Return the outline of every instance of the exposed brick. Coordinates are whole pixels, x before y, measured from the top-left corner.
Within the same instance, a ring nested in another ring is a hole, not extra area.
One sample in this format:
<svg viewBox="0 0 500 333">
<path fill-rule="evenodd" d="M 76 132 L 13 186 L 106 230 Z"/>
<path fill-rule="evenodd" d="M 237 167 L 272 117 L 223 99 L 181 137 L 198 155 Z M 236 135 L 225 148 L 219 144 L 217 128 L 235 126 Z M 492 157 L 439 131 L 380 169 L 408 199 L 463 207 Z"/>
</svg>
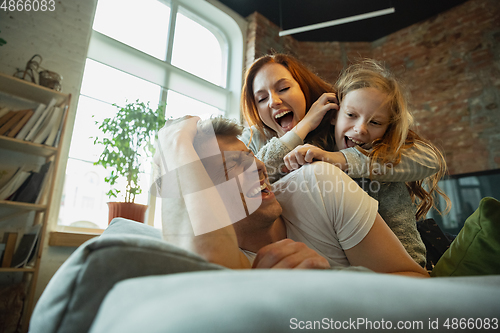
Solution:
<svg viewBox="0 0 500 333">
<path fill-rule="evenodd" d="M 445 152 L 450 173 L 455 174 L 500 168 L 500 139 L 493 140 L 491 136 L 500 133 L 500 45 L 500 7 L 497 0 L 471 0 L 427 20 L 413 25 L 371 43 L 335 42 L 298 42 L 290 36 L 269 41 L 268 34 L 276 36 L 280 29 L 258 13 L 252 15 L 258 16 L 258 24 L 262 28 L 250 33 L 258 51 L 273 48 L 277 50 L 285 49 L 305 63 L 326 80 L 334 84 L 341 68 L 362 57 L 368 57 L 383 61 L 392 71 L 404 81 L 412 96 L 411 102 L 419 134 L 431 140 Z M 247 64 L 262 54 L 255 51 L 252 59 L 247 59 Z"/>
</svg>

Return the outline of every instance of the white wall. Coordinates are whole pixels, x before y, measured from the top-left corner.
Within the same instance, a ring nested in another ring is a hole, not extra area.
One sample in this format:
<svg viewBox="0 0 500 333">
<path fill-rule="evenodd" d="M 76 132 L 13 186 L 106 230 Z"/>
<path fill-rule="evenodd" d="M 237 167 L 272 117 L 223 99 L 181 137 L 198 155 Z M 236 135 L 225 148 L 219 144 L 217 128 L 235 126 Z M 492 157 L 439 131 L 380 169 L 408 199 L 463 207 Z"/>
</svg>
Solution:
<svg viewBox="0 0 500 333">
<path fill-rule="evenodd" d="M 19 68 L 24 69 L 28 60 L 35 54 L 41 55 L 43 59 L 41 66 L 46 69 L 56 72 L 63 76 L 63 92 L 72 94 L 72 100 L 68 117 L 68 126 L 64 140 L 63 153 L 58 174 L 59 175 L 65 172 L 68 151 L 76 110 L 93 19 L 97 0 L 66 0 L 64 1 L 55 1 L 55 11 L 22 12 L 8 12 L 0 11 L 0 37 L 8 43 L 0 47 L 0 72 L 11 75 Z M 45 238 L 44 250 L 35 298 L 37 299 L 52 276 L 59 267 L 74 250 L 74 248 L 52 247 L 47 246 L 48 234 Z M 49 226 L 56 223 L 61 191 L 56 191 L 51 208 Z M 58 177 L 59 181 L 55 188 L 62 188 L 61 182 L 63 177 Z"/>
</svg>

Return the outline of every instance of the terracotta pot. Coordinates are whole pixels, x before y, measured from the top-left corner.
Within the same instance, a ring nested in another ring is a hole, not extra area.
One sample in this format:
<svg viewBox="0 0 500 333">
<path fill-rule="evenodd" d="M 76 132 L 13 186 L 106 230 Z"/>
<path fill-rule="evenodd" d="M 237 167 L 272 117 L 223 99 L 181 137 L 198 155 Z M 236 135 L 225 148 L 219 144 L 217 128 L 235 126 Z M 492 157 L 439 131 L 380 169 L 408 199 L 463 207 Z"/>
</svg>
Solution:
<svg viewBox="0 0 500 333">
<path fill-rule="evenodd" d="M 109 218 L 108 223 L 110 223 L 113 218 L 117 217 L 121 217 L 129 219 L 135 221 L 143 223 L 145 219 L 145 213 L 148 207 L 147 205 L 138 204 L 134 203 L 118 202 L 108 202 L 109 214 Z"/>
</svg>

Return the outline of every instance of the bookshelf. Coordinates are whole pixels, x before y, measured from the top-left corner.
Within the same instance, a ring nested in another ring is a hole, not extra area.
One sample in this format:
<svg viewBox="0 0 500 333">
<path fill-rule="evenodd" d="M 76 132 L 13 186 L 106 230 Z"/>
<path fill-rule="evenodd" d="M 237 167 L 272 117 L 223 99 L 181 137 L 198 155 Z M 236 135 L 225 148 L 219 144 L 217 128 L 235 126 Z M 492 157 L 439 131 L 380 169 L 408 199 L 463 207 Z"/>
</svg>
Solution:
<svg viewBox="0 0 500 333">
<path fill-rule="evenodd" d="M 29 321 L 34 305 L 34 299 L 36 284 L 40 269 L 40 263 L 47 231 L 48 220 L 56 178 L 56 172 L 59 166 L 62 146 L 71 99 L 71 95 L 59 92 L 22 80 L 0 73 L 0 107 L 34 108 L 40 104 L 48 105 L 54 99 L 57 106 L 65 109 L 59 129 L 59 140 L 56 147 L 48 146 L 44 144 L 35 143 L 5 136 L 0 136 L 0 165 L 6 162 L 24 164 L 26 159 L 32 163 L 36 160 L 40 165 L 51 161 L 51 166 L 46 176 L 46 186 L 44 186 L 36 203 L 30 203 L 5 200 L 0 200 L 0 242 L 3 238 L 4 233 L 11 232 L 19 232 L 16 246 L 19 246 L 21 238 L 34 226 L 40 225 L 37 243 L 35 250 L 34 258 L 21 268 L 5 267 L 0 267 L 0 288 L 6 288 L 19 282 L 25 285 L 25 295 L 18 330 L 25 333 L 28 329 Z"/>
</svg>

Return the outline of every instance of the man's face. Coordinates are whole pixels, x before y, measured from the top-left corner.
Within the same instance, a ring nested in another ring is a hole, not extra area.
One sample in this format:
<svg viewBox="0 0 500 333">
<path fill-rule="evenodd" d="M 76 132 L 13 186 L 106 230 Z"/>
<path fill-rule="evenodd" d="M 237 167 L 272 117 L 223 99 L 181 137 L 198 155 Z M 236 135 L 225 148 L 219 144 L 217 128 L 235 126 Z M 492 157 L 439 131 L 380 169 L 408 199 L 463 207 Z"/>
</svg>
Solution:
<svg viewBox="0 0 500 333">
<path fill-rule="evenodd" d="M 264 163 L 257 159 L 244 143 L 235 137 L 231 136 L 217 136 L 218 144 L 223 156 L 224 174 L 226 181 L 237 177 L 239 183 L 241 200 L 249 216 L 234 225 L 237 235 L 239 229 L 251 227 L 270 225 L 281 215 L 282 209 L 270 188 L 266 169 Z"/>
</svg>

